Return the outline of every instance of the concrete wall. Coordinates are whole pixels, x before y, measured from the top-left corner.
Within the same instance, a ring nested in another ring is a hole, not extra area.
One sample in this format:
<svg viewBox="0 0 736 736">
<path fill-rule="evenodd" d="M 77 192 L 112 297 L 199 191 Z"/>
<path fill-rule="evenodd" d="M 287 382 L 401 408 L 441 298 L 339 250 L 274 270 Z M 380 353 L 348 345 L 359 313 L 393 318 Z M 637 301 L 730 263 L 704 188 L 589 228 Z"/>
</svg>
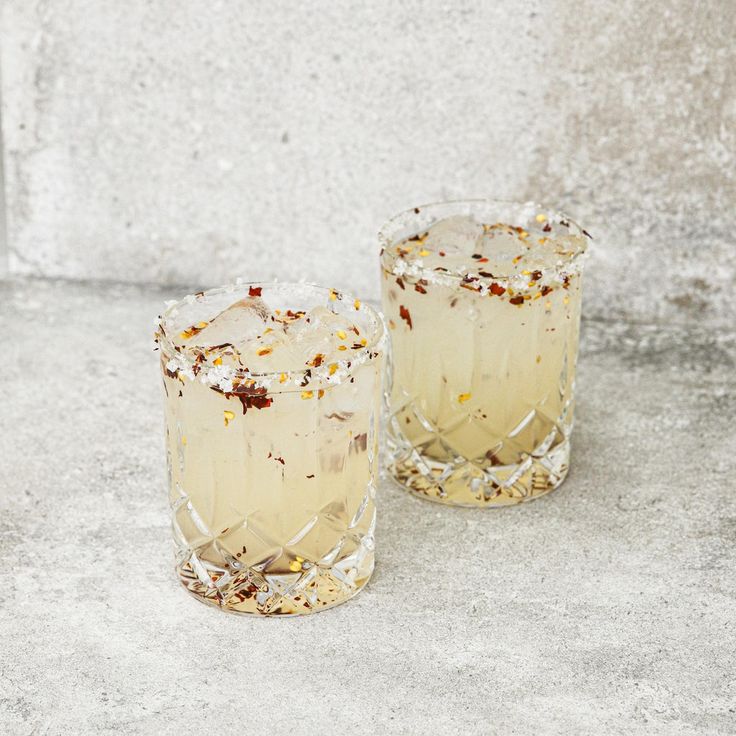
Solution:
<svg viewBox="0 0 736 736">
<path fill-rule="evenodd" d="M 587 287 L 587 312 L 601 317 L 731 324 L 736 317 L 732 293 L 736 271 L 736 4 L 732 0 L 583 2 L 556 0 L 313 2 L 184 2 L 169 0 L 6 0 L 2 9 L 2 89 L 9 267 L 12 274 L 211 285 L 234 279 L 307 278 L 377 297 L 376 230 L 387 216 L 417 203 L 453 197 L 493 195 L 559 203 L 596 236 Z"/>
</svg>

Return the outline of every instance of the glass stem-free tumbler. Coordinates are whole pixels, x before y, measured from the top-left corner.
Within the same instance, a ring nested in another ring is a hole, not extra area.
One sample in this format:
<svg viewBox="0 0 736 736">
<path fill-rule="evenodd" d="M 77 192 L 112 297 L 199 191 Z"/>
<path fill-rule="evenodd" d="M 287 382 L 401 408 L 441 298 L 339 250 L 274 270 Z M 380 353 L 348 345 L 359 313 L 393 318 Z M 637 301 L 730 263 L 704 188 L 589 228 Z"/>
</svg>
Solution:
<svg viewBox="0 0 736 736">
<path fill-rule="evenodd" d="M 195 294 L 168 307 L 159 321 L 157 334 L 165 394 L 166 438 L 176 569 L 182 585 L 199 599 L 229 611 L 268 615 L 305 614 L 345 602 L 367 583 L 374 566 L 375 489 L 384 333 L 381 319 L 373 309 L 338 291 L 305 284 L 238 284 Z"/>
<path fill-rule="evenodd" d="M 392 346 L 386 393 L 389 420 L 387 434 L 390 472 L 399 483 L 421 497 L 451 505 L 491 507 L 518 503 L 543 495 L 560 485 L 568 472 L 581 302 L 581 270 L 588 234 L 567 217 L 537 204 L 476 200 L 419 206 L 390 220 L 380 232 L 383 310 L 388 323 Z"/>
</svg>

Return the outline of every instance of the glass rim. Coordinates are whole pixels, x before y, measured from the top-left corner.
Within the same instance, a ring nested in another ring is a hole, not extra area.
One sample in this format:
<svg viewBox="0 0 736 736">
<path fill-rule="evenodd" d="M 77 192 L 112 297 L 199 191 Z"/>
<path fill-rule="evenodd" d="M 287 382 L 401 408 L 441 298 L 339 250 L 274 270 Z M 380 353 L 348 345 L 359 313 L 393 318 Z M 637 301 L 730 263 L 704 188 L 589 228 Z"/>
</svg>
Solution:
<svg viewBox="0 0 736 736">
<path fill-rule="evenodd" d="M 214 371 L 222 368 L 208 361 L 197 363 L 196 358 L 176 345 L 166 330 L 166 322 L 183 306 L 204 300 L 208 297 L 228 293 L 236 293 L 240 290 L 248 291 L 252 288 L 267 288 L 272 287 L 304 289 L 323 294 L 327 302 L 333 293 L 339 301 L 351 302 L 356 305 L 355 310 L 367 314 L 371 322 L 366 345 L 352 351 L 349 357 L 336 359 L 331 363 L 338 363 L 339 369 L 332 375 L 313 367 L 286 371 L 276 370 L 258 373 L 241 368 L 230 368 L 228 373 L 241 380 L 251 380 L 259 386 L 267 386 L 269 394 L 286 393 L 322 385 L 326 387 L 339 385 L 349 379 L 358 367 L 374 359 L 384 348 L 383 342 L 387 333 L 383 318 L 380 312 L 369 304 L 348 293 L 307 281 L 294 282 L 273 280 L 269 281 L 241 281 L 196 292 L 175 300 L 167 301 L 165 310 L 156 318 L 154 338 L 162 355 L 177 361 L 177 368 L 194 373 L 191 378 L 199 378 L 205 368 Z M 305 377 L 310 381 L 304 385 Z M 281 380 L 286 374 L 287 380 Z"/>
<path fill-rule="evenodd" d="M 432 202 L 418 205 L 400 212 L 384 222 L 378 232 L 380 251 L 379 255 L 381 266 L 390 273 L 394 273 L 393 265 L 399 260 L 397 254 L 389 253 L 389 248 L 396 245 L 399 239 L 397 235 L 401 230 L 411 226 L 421 214 L 426 212 L 430 216 L 439 210 L 446 217 L 463 214 L 473 214 L 474 210 L 483 206 L 500 206 L 534 210 L 538 213 L 544 213 L 548 221 L 553 221 L 569 230 L 569 234 L 577 239 L 578 249 L 563 261 L 537 268 L 543 276 L 558 276 L 563 273 L 580 269 L 580 263 L 587 254 L 588 240 L 593 237 L 576 221 L 563 211 L 532 200 L 523 201 L 494 198 L 467 198 Z M 474 272 L 446 271 L 439 272 L 414 261 L 406 261 L 411 267 L 416 277 L 432 276 L 434 280 L 461 282 Z M 518 280 L 515 275 L 506 273 L 490 277 L 477 276 L 479 282 L 499 282 L 504 283 Z M 468 266 L 475 266 L 473 258 L 468 258 Z M 421 232 L 423 226 L 419 225 L 415 233 Z M 444 218 L 439 216 L 434 222 Z M 409 237 L 408 233 L 400 239 Z"/>
</svg>

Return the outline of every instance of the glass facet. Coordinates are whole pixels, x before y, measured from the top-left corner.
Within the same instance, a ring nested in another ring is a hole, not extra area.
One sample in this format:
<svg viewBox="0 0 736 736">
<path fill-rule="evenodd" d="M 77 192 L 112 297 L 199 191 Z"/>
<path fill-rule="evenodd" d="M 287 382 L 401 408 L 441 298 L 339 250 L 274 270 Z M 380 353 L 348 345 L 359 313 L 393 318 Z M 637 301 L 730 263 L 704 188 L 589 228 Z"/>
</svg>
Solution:
<svg viewBox="0 0 736 736">
<path fill-rule="evenodd" d="M 392 344 L 387 384 L 389 469 L 395 480 L 419 496 L 446 504 L 489 507 L 514 504 L 545 494 L 562 483 L 568 471 L 581 300 L 581 265 L 589 235 L 567 217 L 536 204 L 477 200 L 421 206 L 392 219 L 381 232 L 382 300 Z"/>
<path fill-rule="evenodd" d="M 201 600 L 229 611 L 269 615 L 303 614 L 321 610 L 347 600 L 366 585 L 374 566 L 375 488 L 384 332 L 376 311 L 339 292 L 304 284 L 242 284 L 195 294 L 169 307 L 161 318 L 157 332 L 165 392 L 166 438 L 176 569 L 182 585 Z"/>
</svg>

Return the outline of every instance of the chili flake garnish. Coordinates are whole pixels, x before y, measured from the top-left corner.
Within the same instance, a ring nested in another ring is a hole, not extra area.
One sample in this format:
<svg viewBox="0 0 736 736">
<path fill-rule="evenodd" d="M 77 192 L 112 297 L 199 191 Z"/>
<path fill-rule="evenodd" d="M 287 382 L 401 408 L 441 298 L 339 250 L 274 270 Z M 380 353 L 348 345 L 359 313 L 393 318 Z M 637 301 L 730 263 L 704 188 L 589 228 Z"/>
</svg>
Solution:
<svg viewBox="0 0 736 736">
<path fill-rule="evenodd" d="M 419 256 L 424 257 L 428 256 L 430 253 L 430 251 L 426 249 L 421 249 L 419 252 Z"/>
<path fill-rule="evenodd" d="M 402 278 L 400 276 L 396 278 L 396 282 L 399 287 L 403 290 L 405 290 L 405 286 Z"/>
<path fill-rule="evenodd" d="M 225 410 L 224 413 L 224 423 L 226 427 L 229 425 L 230 421 L 231 421 L 235 418 L 235 414 L 231 411 Z"/>
<path fill-rule="evenodd" d="M 213 360 L 213 364 L 216 365 L 222 365 L 222 358 L 220 357 L 218 357 Z"/>
<path fill-rule="evenodd" d="M 216 386 L 210 386 L 211 390 L 221 393 L 227 398 L 235 397 L 241 402 L 243 409 L 243 414 L 246 414 L 247 410 L 251 408 L 263 409 L 271 406 L 273 399 L 267 396 L 267 389 L 264 387 L 255 386 L 253 381 L 244 383 L 240 383 L 234 386 L 232 391 L 226 392 Z"/>
<path fill-rule="evenodd" d="M 330 291 L 329 298 L 331 301 L 335 301 L 338 297 L 338 295 L 336 291 L 332 289 Z"/>
<path fill-rule="evenodd" d="M 270 347 L 265 347 L 257 350 L 257 355 L 260 356 L 264 356 L 270 354 L 274 350 Z"/>
<path fill-rule="evenodd" d="M 500 286 L 498 283 L 495 282 L 490 285 L 490 292 L 495 295 L 500 296 L 504 294 L 506 290 L 505 287 Z"/>
<path fill-rule="evenodd" d="M 343 351 L 347 350 L 347 346 L 343 345 L 339 345 L 338 348 L 338 350 Z"/>
<path fill-rule="evenodd" d="M 426 288 L 421 284 L 420 283 L 416 283 L 414 288 L 416 289 L 414 290 L 422 294 L 426 294 L 427 292 Z"/>
<path fill-rule="evenodd" d="M 337 363 L 331 363 L 329 367 L 329 375 L 333 375 L 337 371 L 338 367 Z"/>
<path fill-rule="evenodd" d="M 339 338 L 343 340 L 347 339 L 346 338 L 346 333 L 342 330 L 338 330 L 336 333 Z"/>
<path fill-rule="evenodd" d="M 409 329 L 413 329 L 412 321 L 410 313 L 408 309 L 404 305 L 400 305 L 399 312 L 400 316 L 408 325 Z"/>
<path fill-rule="evenodd" d="M 518 305 L 519 305 L 523 304 L 524 300 L 523 296 L 520 295 L 518 296 L 513 297 L 509 300 L 511 304 Z"/>
<path fill-rule="evenodd" d="M 314 367 L 319 367 L 323 361 L 325 356 L 321 353 L 317 353 L 312 360 L 306 364 Z"/>
<path fill-rule="evenodd" d="M 541 223 L 545 222 L 547 218 L 545 214 L 541 213 L 538 213 L 535 218 L 537 222 Z"/>
<path fill-rule="evenodd" d="M 251 286 L 250 288 L 249 286 L 249 296 L 252 297 L 260 297 L 262 293 L 262 287 L 255 287 Z"/>
<path fill-rule="evenodd" d="M 313 398 L 313 391 L 309 390 L 306 390 L 301 392 L 301 398 L 305 400 Z"/>
<path fill-rule="evenodd" d="M 359 310 L 361 306 L 361 302 L 357 299 L 355 299 L 354 304 L 354 308 L 357 310 Z"/>
<path fill-rule="evenodd" d="M 321 399 L 324 395 L 325 392 L 324 389 L 319 389 L 318 392 L 318 399 Z"/>
<path fill-rule="evenodd" d="M 468 401 L 471 397 L 471 393 L 463 393 L 459 394 L 458 399 L 459 403 L 464 403 Z"/>
<path fill-rule="evenodd" d="M 197 334 L 207 327 L 208 323 L 201 320 L 200 322 L 181 332 L 180 334 L 180 338 L 185 340 L 189 339 Z"/>
<path fill-rule="evenodd" d="M 284 383 L 287 381 L 287 374 L 285 373 L 281 373 L 279 378 L 279 382 L 283 384 Z"/>
</svg>

